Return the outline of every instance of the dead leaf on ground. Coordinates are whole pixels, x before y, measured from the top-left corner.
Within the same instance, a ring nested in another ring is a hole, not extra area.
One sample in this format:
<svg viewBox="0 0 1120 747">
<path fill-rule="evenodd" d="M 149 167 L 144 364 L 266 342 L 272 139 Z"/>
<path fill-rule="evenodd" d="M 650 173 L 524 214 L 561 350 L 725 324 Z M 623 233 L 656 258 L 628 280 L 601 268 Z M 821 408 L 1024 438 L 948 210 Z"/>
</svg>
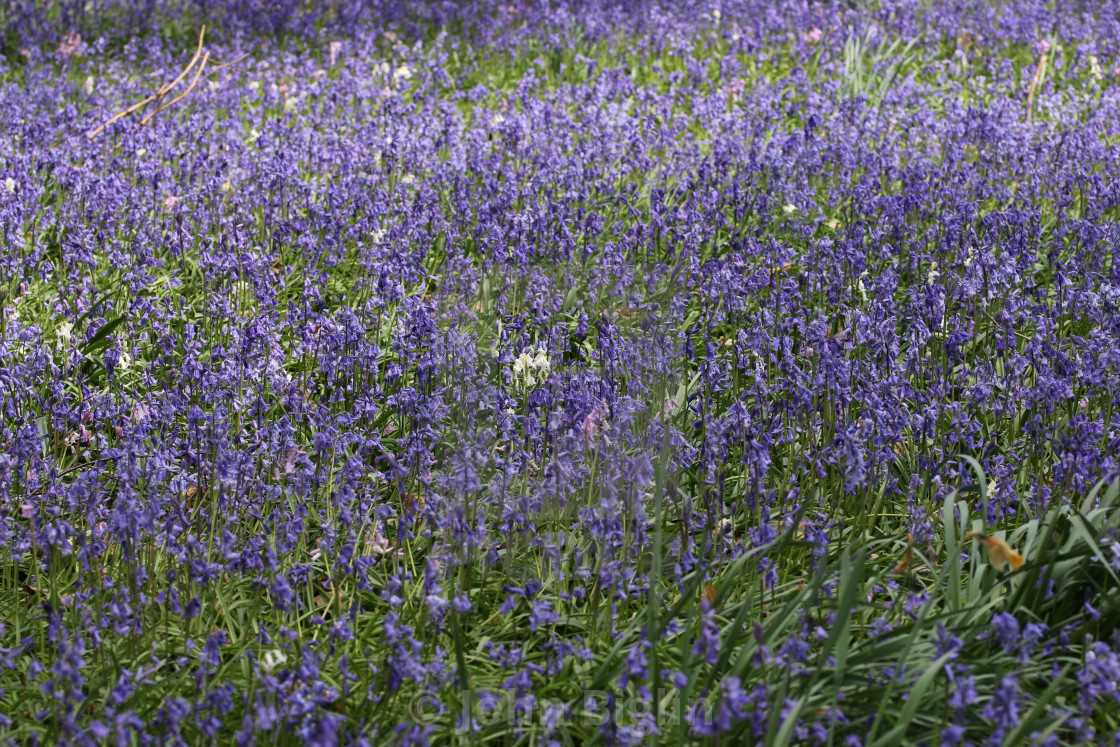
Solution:
<svg viewBox="0 0 1120 747">
<path fill-rule="evenodd" d="M 970 531 L 963 536 L 965 541 L 975 539 L 987 550 L 989 561 L 996 570 L 1002 572 L 1010 565 L 1014 571 L 1018 571 L 1024 562 L 1023 556 L 1013 550 L 1007 542 L 999 538 L 982 534 L 976 531 Z"/>
</svg>

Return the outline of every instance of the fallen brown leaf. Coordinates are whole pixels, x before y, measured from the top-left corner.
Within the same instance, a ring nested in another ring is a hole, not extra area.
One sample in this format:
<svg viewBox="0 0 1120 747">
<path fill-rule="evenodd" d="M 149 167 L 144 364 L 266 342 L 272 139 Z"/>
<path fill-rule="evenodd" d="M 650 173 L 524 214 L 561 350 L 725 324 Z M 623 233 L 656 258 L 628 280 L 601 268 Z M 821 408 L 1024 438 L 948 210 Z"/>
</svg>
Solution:
<svg viewBox="0 0 1120 747">
<path fill-rule="evenodd" d="M 973 539 L 977 540 L 988 552 L 989 561 L 997 571 L 1003 572 L 1009 564 L 1015 572 L 1024 564 L 1024 558 L 1010 547 L 1004 540 L 974 531 L 970 531 L 963 536 L 966 541 Z"/>
</svg>

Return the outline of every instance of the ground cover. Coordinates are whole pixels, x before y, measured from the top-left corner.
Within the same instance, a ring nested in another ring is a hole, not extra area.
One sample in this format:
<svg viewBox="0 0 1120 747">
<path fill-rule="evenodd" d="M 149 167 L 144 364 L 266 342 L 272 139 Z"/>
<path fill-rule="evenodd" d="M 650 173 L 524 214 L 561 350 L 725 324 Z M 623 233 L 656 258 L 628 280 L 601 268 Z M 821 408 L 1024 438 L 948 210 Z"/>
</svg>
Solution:
<svg viewBox="0 0 1120 747">
<path fill-rule="evenodd" d="M 1114 744 L 1120 724 L 1120 516 L 1117 512 L 1120 190 L 1120 23 L 1113 8 L 1086 3 L 480 2 L 476 3 L 58 1 L 7 3 L 0 16 L 0 600 L 0 737 L 14 744 L 640 744 Z"/>
</svg>

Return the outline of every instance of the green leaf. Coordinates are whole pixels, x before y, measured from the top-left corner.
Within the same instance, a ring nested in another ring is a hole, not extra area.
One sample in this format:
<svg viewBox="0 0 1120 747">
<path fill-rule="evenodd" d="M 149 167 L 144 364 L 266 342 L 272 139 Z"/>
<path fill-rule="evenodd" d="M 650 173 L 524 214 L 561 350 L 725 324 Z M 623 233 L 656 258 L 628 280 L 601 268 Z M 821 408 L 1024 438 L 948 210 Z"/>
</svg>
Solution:
<svg viewBox="0 0 1120 747">
<path fill-rule="evenodd" d="M 793 730 L 796 726 L 800 713 L 804 706 L 805 702 L 805 697 L 797 701 L 795 705 L 787 715 L 780 728 L 774 743 L 778 745 L 787 745 L 791 743 Z"/>
<path fill-rule="evenodd" d="M 1007 734 L 1002 744 L 1006 747 L 1015 747 L 1022 744 L 1032 729 L 1036 729 L 1045 724 L 1049 726 L 1051 731 L 1058 729 L 1069 715 L 1062 715 L 1049 724 L 1044 720 L 1039 724 L 1035 724 L 1036 720 L 1043 716 L 1048 705 L 1058 694 L 1062 688 L 1071 684 L 1065 680 L 1074 664 L 1067 663 L 1034 703 L 1030 711 L 1021 719 L 1016 727 Z"/>
<path fill-rule="evenodd" d="M 81 350 L 83 354 L 88 355 L 106 347 L 110 344 L 109 336 L 122 324 L 127 320 L 127 315 L 122 315 L 111 320 L 102 325 L 93 336 L 82 345 Z"/>
<path fill-rule="evenodd" d="M 957 542 L 956 531 L 955 504 L 956 490 L 945 497 L 943 505 L 943 521 L 945 540 L 946 562 L 946 571 L 949 588 L 947 601 L 950 611 L 959 611 L 961 606 L 960 552 Z"/>
<path fill-rule="evenodd" d="M 933 662 L 921 675 L 910 690 L 905 704 L 899 715 L 899 720 L 895 727 L 874 742 L 870 747 L 877 747 L 904 743 L 904 737 L 922 702 L 922 697 L 946 662 L 953 656 L 955 652 L 947 652 Z"/>
</svg>

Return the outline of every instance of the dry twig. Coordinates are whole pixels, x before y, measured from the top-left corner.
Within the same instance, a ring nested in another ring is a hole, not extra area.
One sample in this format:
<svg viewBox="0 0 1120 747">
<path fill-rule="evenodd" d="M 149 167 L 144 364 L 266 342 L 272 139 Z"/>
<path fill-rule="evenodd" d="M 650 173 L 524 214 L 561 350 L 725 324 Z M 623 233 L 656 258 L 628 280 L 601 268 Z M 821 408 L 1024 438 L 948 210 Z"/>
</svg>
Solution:
<svg viewBox="0 0 1120 747">
<path fill-rule="evenodd" d="M 1028 92 L 1028 111 L 1027 118 L 1029 123 L 1033 117 L 1033 104 L 1037 89 L 1045 75 L 1046 69 L 1048 62 L 1049 50 L 1042 53 Z"/>
<path fill-rule="evenodd" d="M 183 93 L 162 106 L 157 105 L 155 109 L 143 118 L 140 123 L 142 126 L 149 124 L 156 115 L 170 108 L 180 101 L 187 97 L 196 86 L 209 59 L 210 53 L 206 52 L 201 59 L 197 72 L 188 87 Z"/>
<path fill-rule="evenodd" d="M 206 27 L 202 25 L 196 51 L 188 64 L 173 81 L 163 86 L 154 94 L 116 114 L 101 126 L 91 131 L 87 137 L 91 139 L 105 131 L 109 126 L 123 118 L 140 110 L 152 102 L 156 103 L 157 108 L 142 120 L 140 124 L 148 124 L 154 115 L 166 109 L 186 96 L 194 88 L 209 57 L 209 52 L 203 53 L 203 46 Z M 201 59 L 202 63 L 186 92 L 165 106 L 159 106 L 163 99 L 170 92 L 184 79 Z"/>
</svg>

